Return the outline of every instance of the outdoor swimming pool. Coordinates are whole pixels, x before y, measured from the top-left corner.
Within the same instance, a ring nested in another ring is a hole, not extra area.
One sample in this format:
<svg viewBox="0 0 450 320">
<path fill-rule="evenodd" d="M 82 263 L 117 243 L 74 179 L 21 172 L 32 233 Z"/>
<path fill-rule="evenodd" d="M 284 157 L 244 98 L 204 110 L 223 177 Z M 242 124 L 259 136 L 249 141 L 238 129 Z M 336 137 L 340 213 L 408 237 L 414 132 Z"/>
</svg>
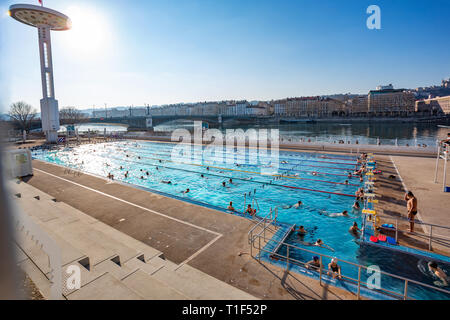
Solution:
<svg viewBox="0 0 450 320">
<path fill-rule="evenodd" d="M 276 167 L 270 155 L 258 154 L 257 163 L 249 163 L 252 151 L 248 149 L 240 150 L 236 153 L 223 149 L 222 153 L 204 153 L 201 158 L 192 159 L 186 154 L 173 153 L 175 144 L 167 143 L 122 141 L 118 142 L 82 145 L 77 147 L 58 150 L 33 150 L 34 158 L 104 177 L 112 173 L 115 180 L 183 199 L 188 201 L 226 211 L 231 200 L 236 211 L 242 213 L 249 203 L 257 210 L 257 215 L 263 217 L 276 208 L 278 212 L 278 221 L 290 224 L 303 225 L 309 233 L 301 240 L 295 232 L 288 239 L 288 243 L 359 264 L 372 265 L 375 260 L 384 271 L 385 265 L 394 274 L 390 267 L 392 262 L 392 253 L 373 253 L 378 257 L 373 259 L 366 249 L 361 248 L 356 238 L 347 231 L 355 220 L 361 227 L 362 211 L 352 210 L 355 191 L 363 185 L 357 176 L 348 177 L 348 172 L 353 172 L 356 166 L 356 156 L 343 155 L 280 151 L 276 160 Z M 305 243 L 313 243 L 320 238 L 334 250 L 305 245 Z M 307 261 L 312 258 L 301 253 L 295 253 L 301 261 Z M 332 216 L 345 210 L 349 211 L 350 217 Z M 280 174 L 268 174 L 264 169 L 277 168 Z M 342 272 L 354 274 L 355 270 L 342 265 Z M 388 285 L 400 290 L 403 285 L 391 281 Z M 429 298 L 428 293 L 420 291 L 417 298 Z M 230 156 L 234 156 L 234 161 L 224 161 L 224 156 Z M 304 203 L 298 208 L 293 207 L 300 199 Z M 433 284 L 432 278 L 425 283 Z M 182 193 L 189 188 L 190 193 Z M 432 298 L 442 298 L 438 294 Z"/>
</svg>

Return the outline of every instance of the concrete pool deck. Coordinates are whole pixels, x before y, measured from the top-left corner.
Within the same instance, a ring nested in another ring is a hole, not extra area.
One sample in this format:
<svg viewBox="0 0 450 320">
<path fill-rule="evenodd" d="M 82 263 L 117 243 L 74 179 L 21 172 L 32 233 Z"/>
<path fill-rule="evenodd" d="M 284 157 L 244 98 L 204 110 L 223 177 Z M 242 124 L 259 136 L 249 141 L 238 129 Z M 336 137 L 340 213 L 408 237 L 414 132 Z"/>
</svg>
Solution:
<svg viewBox="0 0 450 320">
<path fill-rule="evenodd" d="M 440 174 L 438 178 L 439 184 L 434 184 L 434 172 L 436 159 L 419 157 L 403 156 L 376 156 L 378 167 L 384 174 L 378 176 L 375 185 L 379 203 L 374 206 L 379 213 L 394 218 L 390 221 L 381 222 L 395 224 L 395 218 L 405 219 L 407 215 L 406 210 L 405 189 L 413 192 L 418 199 L 418 213 L 415 220 L 427 223 L 450 227 L 450 218 L 449 214 L 450 202 L 450 194 L 443 192 L 442 184 L 443 162 L 440 163 Z M 421 250 L 429 250 L 429 227 L 425 225 L 415 224 L 415 234 L 406 232 L 409 228 L 409 221 L 399 221 L 399 228 L 399 244 Z M 434 252 L 445 255 L 450 257 L 450 229 L 438 228 L 433 228 L 433 235 L 443 239 L 432 243 Z M 396 179 L 389 179 L 389 175 L 394 175 Z M 447 180 L 450 177 L 447 171 Z"/>
<path fill-rule="evenodd" d="M 187 264 L 216 278 L 262 299 L 337 299 L 341 300 L 357 298 L 354 294 L 338 288 L 319 285 L 318 281 L 298 274 L 287 272 L 282 268 L 266 263 L 260 263 L 248 255 L 249 249 L 247 234 L 255 222 L 244 218 L 177 200 L 87 174 L 78 174 L 70 173 L 62 167 L 34 160 L 35 174 L 26 181 L 31 185 L 83 212 L 148 245 L 163 252 L 167 259 L 178 264 Z"/>
</svg>

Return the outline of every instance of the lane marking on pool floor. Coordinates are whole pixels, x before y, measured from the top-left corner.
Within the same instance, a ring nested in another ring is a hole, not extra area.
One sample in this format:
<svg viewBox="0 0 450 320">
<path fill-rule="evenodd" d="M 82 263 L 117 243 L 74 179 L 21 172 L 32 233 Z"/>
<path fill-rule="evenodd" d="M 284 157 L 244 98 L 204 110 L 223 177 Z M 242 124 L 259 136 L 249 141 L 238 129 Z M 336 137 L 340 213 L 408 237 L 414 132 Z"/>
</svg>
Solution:
<svg viewBox="0 0 450 320">
<path fill-rule="evenodd" d="M 140 209 L 166 218 L 177 222 L 215 235 L 217 236 L 185 260 L 178 265 L 175 270 L 179 268 L 183 265 L 190 261 L 204 251 L 223 236 L 223 234 L 217 232 L 185 221 L 178 219 L 156 211 L 136 204 L 114 196 L 86 186 L 50 173 L 40 169 L 34 168 L 35 170 L 53 177 L 72 184 L 88 190 L 110 198 L 124 203 L 135 207 Z"/>
</svg>

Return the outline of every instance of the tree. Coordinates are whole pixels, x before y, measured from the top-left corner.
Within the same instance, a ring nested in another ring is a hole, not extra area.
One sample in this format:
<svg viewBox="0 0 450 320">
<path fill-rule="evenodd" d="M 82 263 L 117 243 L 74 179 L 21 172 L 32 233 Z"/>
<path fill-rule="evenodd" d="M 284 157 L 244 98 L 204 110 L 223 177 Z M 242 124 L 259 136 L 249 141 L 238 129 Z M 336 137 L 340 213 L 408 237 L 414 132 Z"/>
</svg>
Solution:
<svg viewBox="0 0 450 320">
<path fill-rule="evenodd" d="M 60 110 L 59 114 L 60 118 L 64 123 L 69 124 L 75 124 L 81 122 L 86 119 L 85 115 L 79 110 L 73 107 L 65 107 Z"/>
<path fill-rule="evenodd" d="M 37 111 L 30 105 L 22 101 L 20 101 L 12 104 L 10 108 L 9 114 L 10 118 L 17 122 L 20 126 L 22 130 L 27 130 L 31 127 L 31 123 L 34 118 L 36 117 Z"/>
</svg>

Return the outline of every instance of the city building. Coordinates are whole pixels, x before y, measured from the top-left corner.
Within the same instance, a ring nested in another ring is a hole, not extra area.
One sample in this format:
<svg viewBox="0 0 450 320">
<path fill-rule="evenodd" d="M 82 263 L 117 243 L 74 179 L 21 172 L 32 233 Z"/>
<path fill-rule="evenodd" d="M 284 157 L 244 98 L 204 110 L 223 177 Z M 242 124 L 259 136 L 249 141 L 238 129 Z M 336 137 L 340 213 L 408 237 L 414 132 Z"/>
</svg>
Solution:
<svg viewBox="0 0 450 320">
<path fill-rule="evenodd" d="M 441 97 L 416 101 L 415 106 L 415 112 L 424 115 L 446 115 L 450 114 L 450 96 L 444 96 L 446 97 Z"/>
<path fill-rule="evenodd" d="M 414 112 L 415 104 L 415 97 L 414 93 L 407 91 L 403 89 L 386 89 L 382 90 L 373 90 L 369 92 L 368 97 L 368 112 L 370 116 L 406 116 L 411 114 Z"/>
</svg>

